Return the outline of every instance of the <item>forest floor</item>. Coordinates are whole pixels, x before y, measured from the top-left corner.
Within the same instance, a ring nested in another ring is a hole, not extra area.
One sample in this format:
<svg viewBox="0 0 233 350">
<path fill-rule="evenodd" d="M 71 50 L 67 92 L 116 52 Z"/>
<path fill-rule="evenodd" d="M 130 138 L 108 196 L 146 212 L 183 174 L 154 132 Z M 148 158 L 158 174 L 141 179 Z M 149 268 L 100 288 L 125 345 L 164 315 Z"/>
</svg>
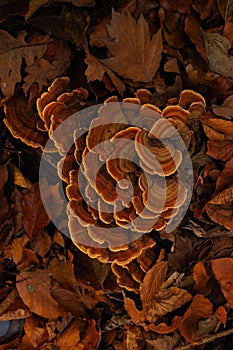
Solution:
<svg viewBox="0 0 233 350">
<path fill-rule="evenodd" d="M 0 0 L 0 349 L 87 350 L 153 350 L 233 350 L 233 70 L 233 0 L 227 0 L 32 0 Z M 141 235 L 123 242 L 122 233 L 127 222 Z M 124 209 L 126 190 L 125 180 L 134 185 L 133 197 Z M 70 116 L 81 112 L 82 124 L 74 131 Z M 120 137 L 130 142 L 121 149 L 112 151 Z M 109 147 L 90 152 L 93 147 L 107 140 Z M 120 240 L 114 243 L 114 228 L 119 229 Z M 123 196 L 122 202 L 112 205 L 119 193 Z M 147 222 L 156 215 L 156 221 L 148 229 Z M 79 172 L 84 177 L 80 186 L 76 176 Z M 96 169 L 97 180 L 94 186 L 91 177 Z M 160 166 L 154 161 L 151 152 L 157 157 Z M 118 180 L 122 181 L 117 193 L 116 186 Z M 85 203 L 82 191 L 89 198 Z M 74 136 L 82 129 L 82 136 Z M 95 209 L 89 204 L 96 201 Z M 60 133 L 53 132 L 62 126 Z M 172 230 L 167 229 L 172 222 Z"/>
</svg>

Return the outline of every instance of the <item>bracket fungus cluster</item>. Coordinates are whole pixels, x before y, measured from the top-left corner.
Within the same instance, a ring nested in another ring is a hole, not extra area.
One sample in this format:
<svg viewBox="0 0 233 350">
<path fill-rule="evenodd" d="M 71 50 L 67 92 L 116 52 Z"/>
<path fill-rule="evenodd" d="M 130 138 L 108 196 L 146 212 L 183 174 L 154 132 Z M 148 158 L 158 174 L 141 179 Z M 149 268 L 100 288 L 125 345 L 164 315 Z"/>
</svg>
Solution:
<svg viewBox="0 0 233 350">
<path fill-rule="evenodd" d="M 186 177 L 185 170 L 188 153 L 184 151 L 192 148 L 193 134 L 188 125 L 190 120 L 205 113 L 205 100 L 201 95 L 191 90 L 186 90 L 181 93 L 179 100 L 171 100 L 169 105 L 162 111 L 151 103 L 153 94 L 143 88 L 137 91 L 134 98 L 125 98 L 121 104 L 116 96 L 108 98 L 103 105 L 93 112 L 82 114 L 85 121 L 82 125 L 67 124 L 67 132 L 53 133 L 64 120 L 87 105 L 88 93 L 83 87 L 72 91 L 67 90 L 68 78 L 60 78 L 55 80 L 50 88 L 37 101 L 38 112 L 43 124 L 59 153 L 58 173 L 66 187 L 68 222 L 71 238 L 81 251 L 103 262 L 112 263 L 112 268 L 118 279 L 119 284 L 131 290 L 137 290 L 145 273 L 151 266 L 153 259 L 153 248 L 155 243 L 150 234 L 153 230 L 162 231 L 178 218 L 187 198 L 188 189 L 178 173 L 183 173 Z"/>
</svg>

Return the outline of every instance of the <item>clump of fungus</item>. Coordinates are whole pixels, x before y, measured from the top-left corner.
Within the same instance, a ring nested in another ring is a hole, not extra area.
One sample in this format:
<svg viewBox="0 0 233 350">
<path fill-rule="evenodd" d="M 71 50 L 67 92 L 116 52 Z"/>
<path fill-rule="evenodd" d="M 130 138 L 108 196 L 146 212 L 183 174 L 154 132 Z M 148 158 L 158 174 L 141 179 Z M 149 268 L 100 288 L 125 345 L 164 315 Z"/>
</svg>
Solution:
<svg viewBox="0 0 233 350">
<path fill-rule="evenodd" d="M 58 165 L 59 176 L 66 184 L 66 193 L 68 200 L 68 209 L 69 229 L 72 240 L 79 249 L 93 258 L 97 258 L 102 262 L 111 262 L 113 271 L 116 275 L 120 285 L 132 290 L 137 290 L 145 273 L 150 267 L 151 252 L 155 243 L 150 234 L 151 230 L 161 231 L 175 219 L 186 200 L 187 192 L 185 185 L 178 181 L 178 170 L 183 169 L 185 161 L 182 150 L 177 147 L 177 135 L 181 136 L 187 149 L 191 144 L 193 136 L 187 125 L 189 120 L 203 114 L 205 110 L 205 101 L 201 95 L 190 90 L 183 91 L 177 105 L 170 104 L 162 111 L 151 103 L 152 94 L 144 89 L 137 90 L 134 98 L 127 98 L 122 101 L 123 108 L 119 105 L 117 97 L 110 97 L 99 109 L 97 115 L 92 116 L 89 129 L 84 127 L 80 136 L 81 127 L 73 131 L 73 144 L 68 153 L 63 153 L 66 134 L 54 139 L 53 130 L 72 114 L 80 110 L 88 96 L 86 90 L 82 88 L 67 92 L 68 78 L 58 78 L 47 91 L 37 102 L 38 111 L 44 126 L 62 157 Z M 135 111 L 134 105 L 139 106 Z"/>
</svg>

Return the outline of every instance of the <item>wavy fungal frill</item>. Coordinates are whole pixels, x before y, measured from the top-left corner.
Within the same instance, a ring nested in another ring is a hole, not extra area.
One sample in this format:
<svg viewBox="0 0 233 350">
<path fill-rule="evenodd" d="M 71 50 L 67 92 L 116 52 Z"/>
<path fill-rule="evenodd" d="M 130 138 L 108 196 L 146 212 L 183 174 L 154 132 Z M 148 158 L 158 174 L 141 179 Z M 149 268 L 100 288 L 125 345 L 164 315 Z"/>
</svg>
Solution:
<svg viewBox="0 0 233 350">
<path fill-rule="evenodd" d="M 204 113 L 205 107 L 205 102 L 202 96 L 190 90 L 183 91 L 177 104 L 170 104 L 162 111 L 151 103 L 152 94 L 148 91 L 143 89 L 137 91 L 135 98 L 127 98 L 120 104 L 117 97 L 108 98 L 93 117 L 91 114 L 89 127 L 82 125 L 73 131 L 73 145 L 69 149 L 68 153 L 64 155 L 65 134 L 59 138 L 52 135 L 52 131 L 71 114 L 69 104 L 75 113 L 75 102 L 78 94 L 79 102 L 76 110 L 80 110 L 80 99 L 88 98 L 85 88 L 63 93 L 61 88 L 59 94 L 55 93 L 56 85 L 61 86 L 62 77 L 53 82 L 53 87 L 38 100 L 39 113 L 62 158 L 58 167 L 59 175 L 66 184 L 66 194 L 69 202 L 68 206 L 69 228 L 72 240 L 80 249 L 91 257 L 96 258 L 103 262 L 113 262 L 116 275 L 120 278 L 121 273 L 119 268 L 125 267 L 133 260 L 151 250 L 155 243 L 148 233 L 154 230 L 161 231 L 179 216 L 179 212 L 186 200 L 187 194 L 187 189 L 182 181 L 178 180 L 178 173 L 184 170 L 186 161 L 182 147 L 179 143 L 180 135 L 187 149 L 192 146 L 193 136 L 187 124 L 190 119 Z M 137 284 L 142 276 L 137 278 Z M 55 99 L 51 93 L 52 89 Z"/>
</svg>

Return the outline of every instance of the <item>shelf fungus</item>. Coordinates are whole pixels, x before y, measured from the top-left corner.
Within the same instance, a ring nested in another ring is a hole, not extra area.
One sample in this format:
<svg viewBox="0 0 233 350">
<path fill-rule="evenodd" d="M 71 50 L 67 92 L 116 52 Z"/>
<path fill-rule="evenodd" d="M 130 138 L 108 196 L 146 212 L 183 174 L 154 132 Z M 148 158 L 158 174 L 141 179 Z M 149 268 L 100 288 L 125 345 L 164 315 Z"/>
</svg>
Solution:
<svg viewBox="0 0 233 350">
<path fill-rule="evenodd" d="M 59 153 L 58 173 L 64 184 L 68 202 L 67 207 L 68 223 L 71 239 L 78 248 L 92 258 L 96 258 L 104 263 L 112 263 L 112 268 L 121 286 L 134 291 L 138 291 L 146 271 L 153 265 L 155 240 L 152 238 L 155 231 L 162 232 L 180 217 L 182 217 L 189 190 L 186 185 L 185 177 L 190 177 L 185 165 L 190 155 L 188 151 L 194 135 L 187 125 L 189 120 L 204 113 L 205 109 L 205 102 L 202 96 L 190 90 L 183 91 L 176 105 L 170 104 L 162 111 L 151 103 L 153 94 L 143 88 L 137 91 L 134 98 L 126 98 L 121 102 L 113 95 L 95 109 L 83 109 L 87 104 L 88 95 L 85 89 L 81 88 L 71 91 L 67 87 L 69 82 L 67 78 L 58 78 L 37 102 L 37 108 L 42 122 Z M 71 116 L 76 112 L 82 112 L 79 122 Z"/>
</svg>

